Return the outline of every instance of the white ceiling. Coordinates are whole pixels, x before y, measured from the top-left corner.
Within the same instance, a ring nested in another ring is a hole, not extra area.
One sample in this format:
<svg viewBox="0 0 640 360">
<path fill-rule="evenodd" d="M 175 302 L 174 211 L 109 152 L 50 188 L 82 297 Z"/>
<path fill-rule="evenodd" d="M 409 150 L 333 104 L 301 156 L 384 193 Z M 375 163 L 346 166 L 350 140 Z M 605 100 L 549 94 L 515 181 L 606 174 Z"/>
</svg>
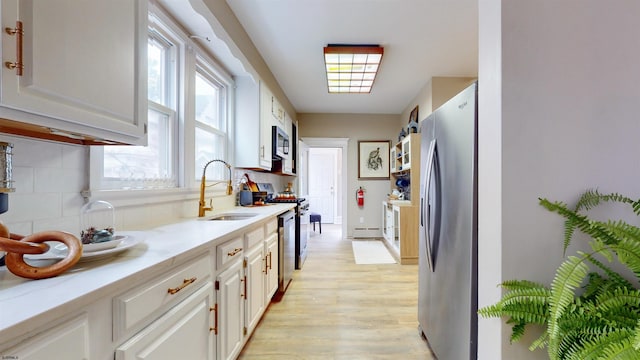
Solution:
<svg viewBox="0 0 640 360">
<path fill-rule="evenodd" d="M 349 113 L 400 114 L 433 76 L 477 76 L 478 52 L 478 0 L 226 0 L 247 32 L 290 101 L 298 113 Z M 323 47 L 330 43 L 355 44 L 378 44 L 386 48 L 380 70 L 370 94 L 328 94 L 324 72 Z"/>
</svg>

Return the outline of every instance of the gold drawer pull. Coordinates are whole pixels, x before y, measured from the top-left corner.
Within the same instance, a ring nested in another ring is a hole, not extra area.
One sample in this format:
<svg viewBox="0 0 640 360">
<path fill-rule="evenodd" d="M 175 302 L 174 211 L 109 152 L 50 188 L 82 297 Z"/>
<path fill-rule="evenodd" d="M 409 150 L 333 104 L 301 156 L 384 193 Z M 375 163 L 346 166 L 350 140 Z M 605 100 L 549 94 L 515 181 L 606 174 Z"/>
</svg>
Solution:
<svg viewBox="0 0 640 360">
<path fill-rule="evenodd" d="M 235 256 L 237 254 L 243 250 L 242 248 L 235 248 L 233 251 L 228 253 L 228 256 L 231 257 Z"/>
<path fill-rule="evenodd" d="M 170 288 L 168 289 L 168 293 L 172 295 L 175 294 L 190 284 L 196 281 L 196 277 L 193 277 L 189 279 L 184 279 L 183 283 L 179 286 L 175 288 Z"/>
</svg>

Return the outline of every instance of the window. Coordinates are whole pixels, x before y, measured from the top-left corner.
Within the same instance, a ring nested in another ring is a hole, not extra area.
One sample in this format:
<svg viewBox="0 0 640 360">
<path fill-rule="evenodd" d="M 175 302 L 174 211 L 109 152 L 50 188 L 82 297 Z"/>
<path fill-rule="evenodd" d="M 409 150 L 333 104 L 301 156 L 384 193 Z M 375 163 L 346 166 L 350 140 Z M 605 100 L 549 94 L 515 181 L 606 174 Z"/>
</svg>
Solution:
<svg viewBox="0 0 640 360">
<path fill-rule="evenodd" d="M 177 51 L 175 46 L 163 35 L 156 31 L 152 31 L 149 35 L 147 48 L 148 62 L 148 123 L 147 146 L 108 146 L 103 149 L 103 158 L 102 189 L 131 189 L 168 188 L 177 186 L 176 162 L 174 156 L 177 142 L 176 103 L 177 90 L 175 78 L 177 63 Z"/>
<path fill-rule="evenodd" d="M 227 160 L 229 141 L 229 113 L 230 99 L 229 90 L 233 85 L 232 78 L 225 72 L 163 14 L 150 14 L 150 27 L 147 47 L 148 67 L 148 137 L 146 146 L 112 146 L 91 148 L 92 173 L 91 178 L 91 190 L 121 190 L 196 187 L 202 175 L 202 170 L 207 161 L 214 159 Z M 224 167 L 210 167 L 207 172 L 207 180 L 227 179 Z M 196 174 L 186 178 L 183 174 Z"/>
<path fill-rule="evenodd" d="M 227 146 L 226 135 L 227 126 L 226 121 L 225 107 L 220 105 L 225 103 L 226 95 L 226 89 L 224 85 L 217 80 L 212 70 L 206 66 L 203 62 L 199 61 L 195 76 L 195 159 L 196 164 L 195 169 L 195 180 L 201 177 L 203 168 L 208 161 L 214 159 L 225 159 Z M 208 171 L 207 177 L 213 176 L 214 179 L 223 179 L 225 176 L 223 167 L 214 167 Z"/>
</svg>

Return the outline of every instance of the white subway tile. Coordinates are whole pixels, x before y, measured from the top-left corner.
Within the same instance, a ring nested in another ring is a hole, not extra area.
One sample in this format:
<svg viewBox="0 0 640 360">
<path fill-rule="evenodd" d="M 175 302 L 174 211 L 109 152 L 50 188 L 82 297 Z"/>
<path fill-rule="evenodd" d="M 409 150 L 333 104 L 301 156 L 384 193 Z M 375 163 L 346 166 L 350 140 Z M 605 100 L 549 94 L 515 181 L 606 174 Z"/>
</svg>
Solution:
<svg viewBox="0 0 640 360">
<path fill-rule="evenodd" d="M 83 197 L 81 196 L 79 192 L 74 193 L 62 193 L 62 215 L 66 217 L 69 216 L 73 216 L 80 217 L 80 208 L 84 205 L 85 201 Z"/>
<path fill-rule="evenodd" d="M 26 194 L 15 193 L 9 195 L 9 210 L 2 216 L 6 216 L 7 220 L 12 222 L 32 220 L 43 219 L 51 219 L 61 217 L 61 193 L 44 193 L 34 194 L 36 193 Z"/>
<path fill-rule="evenodd" d="M 12 176 L 14 183 L 13 185 L 16 193 L 34 193 L 34 169 L 30 167 L 23 167 L 14 165 L 12 169 L 13 173 Z"/>
<path fill-rule="evenodd" d="M 80 170 L 85 171 L 87 167 L 89 149 L 87 146 L 71 145 L 64 145 L 62 148 L 62 167 L 65 169 L 76 169 Z"/>
<path fill-rule="evenodd" d="M 24 166 L 37 168 L 41 167 L 56 168 L 62 167 L 62 145 L 40 141 L 25 140 L 23 141 L 14 142 L 14 153 L 12 161 L 14 166 Z"/>
<path fill-rule="evenodd" d="M 38 220 L 33 222 L 33 228 L 34 232 L 47 231 L 53 230 L 58 231 L 63 231 L 68 232 L 72 234 L 77 237 L 81 236 L 80 235 L 80 226 L 78 217 L 62 217 L 54 219 Z"/>
<path fill-rule="evenodd" d="M 10 233 L 15 234 L 21 235 L 25 236 L 33 233 L 32 221 L 18 222 L 10 222 L 6 221 L 1 215 L 0 217 L 1 222 L 9 229 Z"/>
</svg>

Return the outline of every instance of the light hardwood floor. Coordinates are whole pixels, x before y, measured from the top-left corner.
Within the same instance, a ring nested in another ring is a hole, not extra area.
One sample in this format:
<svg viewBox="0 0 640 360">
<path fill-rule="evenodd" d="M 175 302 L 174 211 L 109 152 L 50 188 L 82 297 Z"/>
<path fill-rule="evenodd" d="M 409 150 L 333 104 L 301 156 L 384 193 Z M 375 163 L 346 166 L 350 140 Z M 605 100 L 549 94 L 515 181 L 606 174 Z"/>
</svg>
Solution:
<svg viewBox="0 0 640 360">
<path fill-rule="evenodd" d="M 417 329 L 417 292 L 418 288 L 417 265 L 386 264 L 382 265 L 355 265 L 350 240 L 341 237 L 339 225 L 323 225 L 323 234 L 312 233 L 309 243 L 309 255 L 301 271 L 296 270 L 292 281 L 282 300 L 271 304 L 259 325 L 238 359 L 310 359 L 331 359 L 368 360 L 378 359 L 429 360 L 433 359 L 426 343 L 421 337 Z"/>
</svg>

